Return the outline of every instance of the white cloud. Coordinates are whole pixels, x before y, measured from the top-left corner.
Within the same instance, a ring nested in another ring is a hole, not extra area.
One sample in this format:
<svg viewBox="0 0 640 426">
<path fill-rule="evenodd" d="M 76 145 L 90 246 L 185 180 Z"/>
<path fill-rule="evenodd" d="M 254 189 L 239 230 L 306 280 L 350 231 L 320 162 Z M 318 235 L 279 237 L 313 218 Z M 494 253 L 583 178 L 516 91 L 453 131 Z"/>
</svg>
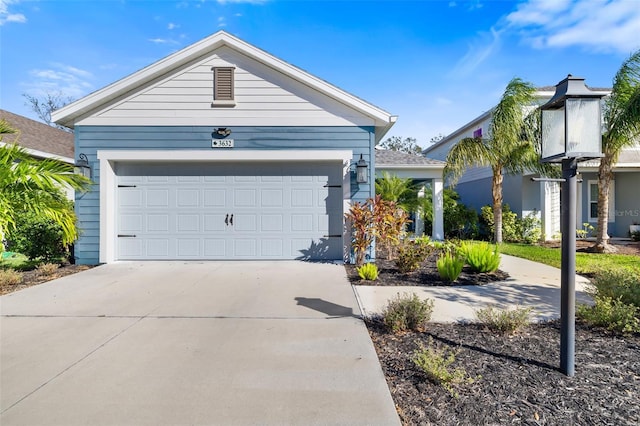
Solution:
<svg viewBox="0 0 640 426">
<path fill-rule="evenodd" d="M 453 74 L 460 76 L 467 76 L 471 74 L 495 52 L 501 45 L 500 32 L 492 27 L 488 33 L 482 33 L 479 35 L 479 39 L 470 44 L 466 53 L 465 56 L 460 59 L 453 70 Z"/>
<path fill-rule="evenodd" d="M 171 30 L 176 29 L 180 27 L 180 25 L 173 23 L 169 23 L 167 27 L 168 30 Z"/>
<path fill-rule="evenodd" d="M 149 41 L 156 44 L 178 44 L 178 42 L 172 39 L 158 38 L 152 38 L 147 40 Z"/>
<path fill-rule="evenodd" d="M 218 23 L 218 27 L 227 27 L 226 18 L 221 16 L 222 17 L 218 17 L 217 21 Z"/>
<path fill-rule="evenodd" d="M 559 48 L 577 46 L 596 51 L 612 51 L 627 53 L 640 48 L 640 3 L 635 0 L 530 0 L 518 5 L 517 10 L 506 17 L 509 27 L 521 29 L 523 39 L 536 48 Z"/>
<path fill-rule="evenodd" d="M 91 72 L 69 65 L 58 63 L 51 63 L 49 67 L 44 69 L 34 69 L 29 72 L 30 80 L 20 84 L 26 87 L 27 92 L 36 96 L 52 92 L 60 93 L 67 97 L 78 98 L 93 90 L 93 85 L 91 81 L 94 77 Z"/>
<path fill-rule="evenodd" d="M 0 26 L 5 25 L 3 24 L 12 22 L 19 23 L 24 23 L 28 20 L 25 15 L 21 13 L 13 13 L 9 10 L 9 6 L 19 3 L 19 0 L 0 0 Z"/>
</svg>

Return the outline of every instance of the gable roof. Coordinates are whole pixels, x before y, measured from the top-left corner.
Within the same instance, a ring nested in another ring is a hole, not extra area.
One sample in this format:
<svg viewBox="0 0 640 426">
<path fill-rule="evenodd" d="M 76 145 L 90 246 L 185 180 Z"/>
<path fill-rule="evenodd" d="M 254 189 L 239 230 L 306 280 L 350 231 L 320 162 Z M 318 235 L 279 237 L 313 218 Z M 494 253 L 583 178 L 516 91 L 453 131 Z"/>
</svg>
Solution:
<svg viewBox="0 0 640 426">
<path fill-rule="evenodd" d="M 3 135 L 2 142 L 7 143 L 15 143 L 27 149 L 32 156 L 42 158 L 56 157 L 64 161 L 73 162 L 74 154 L 74 135 L 70 133 L 20 115 L 15 114 L 5 110 L 0 109 L 0 118 L 5 120 L 14 128 L 19 131 L 17 133 Z"/>
<path fill-rule="evenodd" d="M 103 105 L 135 90 L 170 72 L 207 55 L 224 46 L 232 49 L 269 67 L 275 71 L 295 80 L 328 97 L 337 101 L 370 118 L 374 121 L 376 130 L 376 138 L 381 138 L 395 122 L 397 118 L 385 111 L 278 58 L 223 31 L 220 31 L 158 61 L 132 74 L 82 98 L 52 113 L 52 121 L 72 128 L 76 120 L 91 113 Z"/>
</svg>

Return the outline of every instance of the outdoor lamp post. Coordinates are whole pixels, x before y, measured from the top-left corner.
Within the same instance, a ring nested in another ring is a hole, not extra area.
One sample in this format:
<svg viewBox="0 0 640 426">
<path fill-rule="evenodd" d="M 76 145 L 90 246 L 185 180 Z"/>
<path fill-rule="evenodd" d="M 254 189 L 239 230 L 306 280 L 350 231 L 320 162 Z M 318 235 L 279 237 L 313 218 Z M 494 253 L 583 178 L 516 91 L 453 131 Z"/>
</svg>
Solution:
<svg viewBox="0 0 640 426">
<path fill-rule="evenodd" d="M 542 162 L 554 162 L 562 164 L 561 211 L 562 238 L 561 267 L 561 325 L 560 370 L 568 376 L 574 376 L 575 342 L 575 251 L 577 163 L 580 161 L 602 157 L 601 144 L 601 110 L 600 101 L 603 95 L 592 91 L 585 85 L 584 78 L 569 76 L 557 84 L 555 93 L 551 99 L 541 107 Z"/>
</svg>

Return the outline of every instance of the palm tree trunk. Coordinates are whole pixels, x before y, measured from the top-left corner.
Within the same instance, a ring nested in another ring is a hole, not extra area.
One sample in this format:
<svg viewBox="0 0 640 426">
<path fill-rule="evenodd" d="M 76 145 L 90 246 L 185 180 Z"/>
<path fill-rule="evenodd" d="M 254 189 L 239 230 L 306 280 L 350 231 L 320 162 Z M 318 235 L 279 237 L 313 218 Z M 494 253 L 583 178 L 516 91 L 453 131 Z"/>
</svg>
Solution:
<svg viewBox="0 0 640 426">
<path fill-rule="evenodd" d="M 502 243 L 502 188 L 503 181 L 502 168 L 499 164 L 496 166 L 492 167 L 493 171 L 492 186 L 493 208 L 494 224 L 494 239 L 496 243 Z"/>
<path fill-rule="evenodd" d="M 609 155 L 601 158 L 598 174 L 598 188 L 597 211 L 598 215 L 597 226 L 597 235 L 595 245 L 590 248 L 590 251 L 601 252 L 615 252 L 616 248 L 608 244 L 609 239 L 608 230 L 609 204 L 609 193 L 611 181 L 613 177 L 611 160 Z"/>
</svg>

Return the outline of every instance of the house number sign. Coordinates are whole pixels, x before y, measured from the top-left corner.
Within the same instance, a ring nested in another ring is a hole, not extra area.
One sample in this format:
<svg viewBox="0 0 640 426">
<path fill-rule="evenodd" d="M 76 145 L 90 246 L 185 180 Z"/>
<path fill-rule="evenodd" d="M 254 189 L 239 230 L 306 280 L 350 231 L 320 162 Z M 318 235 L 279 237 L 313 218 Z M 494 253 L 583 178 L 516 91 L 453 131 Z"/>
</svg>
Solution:
<svg viewBox="0 0 640 426">
<path fill-rule="evenodd" d="M 212 148 L 233 148 L 234 146 L 234 140 L 232 139 L 212 139 Z"/>
</svg>

